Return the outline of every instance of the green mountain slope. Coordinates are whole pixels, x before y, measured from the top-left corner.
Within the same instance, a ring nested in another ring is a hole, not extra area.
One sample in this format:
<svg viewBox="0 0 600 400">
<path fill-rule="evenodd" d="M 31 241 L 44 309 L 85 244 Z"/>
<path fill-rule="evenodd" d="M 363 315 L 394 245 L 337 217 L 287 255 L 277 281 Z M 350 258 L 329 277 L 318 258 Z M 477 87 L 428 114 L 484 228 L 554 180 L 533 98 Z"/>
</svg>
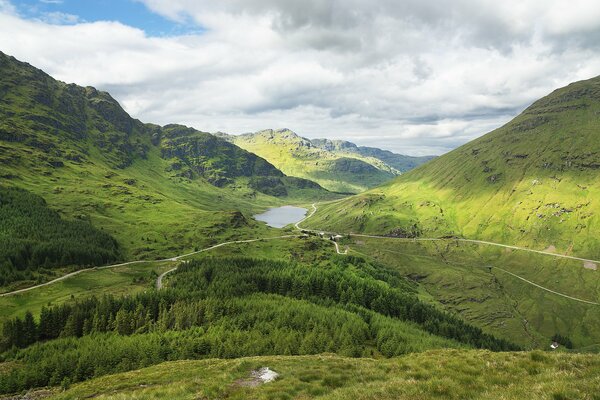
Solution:
<svg viewBox="0 0 600 400">
<path fill-rule="evenodd" d="M 0 53 L 0 186 L 20 187 L 44 198 L 49 206 L 65 216 L 87 220 L 114 236 L 121 246 L 124 258 L 162 257 L 214 241 L 216 236 L 247 235 L 250 230 L 264 232 L 266 228 L 249 218 L 252 213 L 268 205 L 302 201 L 307 198 L 327 197 L 331 195 L 313 182 L 288 177 L 265 160 L 224 140 L 193 129 L 177 125 L 160 126 L 143 123 L 130 117 L 109 94 L 92 88 L 62 83 L 30 65 Z M 234 232 L 227 227 L 237 227 Z"/>
<path fill-rule="evenodd" d="M 358 146 L 351 142 L 339 140 L 321 139 L 311 139 L 311 144 L 329 151 L 349 153 L 377 159 L 400 172 L 403 173 L 408 171 L 437 157 L 434 156 L 425 156 L 417 157 L 394 153 L 390 151 L 372 147 Z"/>
<path fill-rule="evenodd" d="M 520 115 L 504 126 L 397 178 L 388 184 L 338 203 L 323 207 L 310 222 L 314 225 L 344 231 L 360 231 L 392 236 L 415 237 L 459 236 L 575 254 L 584 257 L 600 259 L 600 186 L 600 77 L 568 85 L 535 102 Z"/>
<path fill-rule="evenodd" d="M 388 181 L 406 169 L 406 164 L 398 160 L 406 157 L 377 149 L 358 147 L 350 142 L 334 141 L 323 139 L 310 140 L 299 136 L 290 130 L 267 130 L 254 133 L 235 136 L 220 134 L 225 138 L 239 146 L 264 158 L 288 175 L 309 179 L 317 182 L 329 190 L 340 192 L 351 192 L 356 193 L 378 185 Z M 399 169 L 377 157 L 375 150 L 384 153 L 387 158 L 397 165 L 403 164 L 403 168 Z M 410 162 L 418 163 L 420 160 Z"/>
<path fill-rule="evenodd" d="M 39 267 L 48 268 L 73 265 L 100 265 L 117 260 L 120 256 L 118 245 L 109 235 L 94 228 L 86 221 L 79 220 L 69 221 L 62 219 L 58 213 L 50 209 L 42 198 L 22 190 L 0 187 L 0 286 L 20 280 L 37 278 Z"/>
</svg>

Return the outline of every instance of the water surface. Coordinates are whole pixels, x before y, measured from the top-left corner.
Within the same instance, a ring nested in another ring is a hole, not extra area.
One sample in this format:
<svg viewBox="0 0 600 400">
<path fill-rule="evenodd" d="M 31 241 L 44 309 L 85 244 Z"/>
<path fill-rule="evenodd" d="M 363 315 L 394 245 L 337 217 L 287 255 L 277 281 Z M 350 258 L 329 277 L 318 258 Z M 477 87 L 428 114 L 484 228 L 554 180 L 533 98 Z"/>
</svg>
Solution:
<svg viewBox="0 0 600 400">
<path fill-rule="evenodd" d="M 307 209 L 293 206 L 280 206 L 282 207 L 270 208 L 264 213 L 255 215 L 254 218 L 259 221 L 265 222 L 269 226 L 276 228 L 282 228 L 289 224 L 295 223 L 301 221 L 305 216 L 307 212 Z"/>
</svg>

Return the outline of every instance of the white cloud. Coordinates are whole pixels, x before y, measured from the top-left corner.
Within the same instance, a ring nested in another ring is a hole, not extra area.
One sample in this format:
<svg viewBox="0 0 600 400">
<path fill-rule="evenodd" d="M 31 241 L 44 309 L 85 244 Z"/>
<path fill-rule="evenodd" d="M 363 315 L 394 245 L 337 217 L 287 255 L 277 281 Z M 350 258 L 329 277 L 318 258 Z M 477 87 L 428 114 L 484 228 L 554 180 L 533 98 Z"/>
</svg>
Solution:
<svg viewBox="0 0 600 400">
<path fill-rule="evenodd" d="M 271 127 L 287 127 L 307 137 L 330 137 L 417 154 L 445 152 L 506 122 L 532 101 L 571 81 L 592 77 L 600 73 L 600 9 L 592 1 L 572 0 L 567 8 L 561 0 L 527 1 L 458 0 L 443 8 L 434 0 L 334 0 L 330 1 L 312 0 L 224 0 L 217 2 L 200 2 L 189 0 L 140 0 L 155 12 L 177 21 L 194 21 L 206 29 L 202 34 L 159 38 L 146 36 L 144 31 L 115 22 L 77 23 L 65 26 L 56 21 L 31 21 L 17 17 L 6 0 L 0 0 L 0 50 L 41 68 L 59 79 L 109 90 L 133 116 L 154 123 L 184 123 L 206 131 L 248 132 Z"/>
<path fill-rule="evenodd" d="M 42 21 L 49 24 L 59 25 L 62 24 L 74 24 L 80 22 L 80 18 L 76 15 L 60 12 L 47 12 L 42 14 L 39 18 Z"/>
<path fill-rule="evenodd" d="M 17 12 L 15 7 L 11 4 L 9 0 L 0 0 L 0 13 L 3 13 L 11 15 L 15 15 Z"/>
</svg>

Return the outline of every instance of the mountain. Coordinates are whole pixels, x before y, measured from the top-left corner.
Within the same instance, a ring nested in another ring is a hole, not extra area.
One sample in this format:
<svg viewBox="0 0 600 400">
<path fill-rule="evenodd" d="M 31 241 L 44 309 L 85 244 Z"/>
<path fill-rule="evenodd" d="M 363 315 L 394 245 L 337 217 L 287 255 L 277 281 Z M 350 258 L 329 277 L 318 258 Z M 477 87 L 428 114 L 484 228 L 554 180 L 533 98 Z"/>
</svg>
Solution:
<svg viewBox="0 0 600 400">
<path fill-rule="evenodd" d="M 568 85 L 535 102 L 516 118 L 500 128 L 370 191 L 323 208 L 311 222 L 316 226 L 320 224 L 342 231 L 359 231 L 385 235 L 411 237 L 460 237 L 485 240 L 579 255 L 600 258 L 600 186 L 600 77 Z"/>
<path fill-rule="evenodd" d="M 319 139 L 311 139 L 311 144 L 329 151 L 351 153 L 357 154 L 366 157 L 374 158 L 379 160 L 391 167 L 403 173 L 415 168 L 437 157 L 435 156 L 423 156 L 417 157 L 394 153 L 390 151 L 372 147 L 360 146 L 350 142 L 341 140 Z"/>
<path fill-rule="evenodd" d="M 215 235 L 243 234 L 244 230 L 266 229 L 249 218 L 251 214 L 269 205 L 332 196 L 315 182 L 287 176 L 264 159 L 213 135 L 180 125 L 157 126 L 131 118 L 109 94 L 95 89 L 57 81 L 39 69 L 0 53 L 0 186 L 21 188 L 43 198 L 50 208 L 59 212 L 65 218 L 86 221 L 116 238 L 122 250 L 122 257 L 163 257 L 214 239 Z M 226 231 L 224 227 L 238 227 L 238 232 Z"/>
<path fill-rule="evenodd" d="M 287 129 L 267 130 L 253 133 L 234 136 L 220 133 L 220 135 L 233 143 L 264 158 L 276 166 L 288 175 L 309 179 L 319 183 L 324 187 L 332 191 L 357 193 L 388 181 L 402 172 L 408 169 L 411 163 L 415 165 L 425 162 L 429 158 L 415 158 L 400 155 L 373 148 L 359 147 L 350 142 L 342 141 L 333 141 L 326 139 L 311 139 L 304 138 Z M 386 158 L 390 163 L 386 162 L 381 158 Z M 376 155 L 383 156 L 379 159 Z"/>
<path fill-rule="evenodd" d="M 320 205 L 314 216 L 305 223 L 306 227 L 343 233 L 358 232 L 386 236 L 396 239 L 374 239 L 356 236 L 347 244 L 355 251 L 373 256 L 376 260 L 419 282 L 421 288 L 444 309 L 500 337 L 508 338 L 527 348 L 537 348 L 556 334 L 569 337 L 575 348 L 590 349 L 600 340 L 597 306 L 600 301 L 598 273 L 600 254 L 600 200 L 600 77 L 567 85 L 537 101 L 505 125 L 375 189 L 340 201 Z M 460 240 L 455 238 L 491 242 L 508 246 Z M 526 249 L 546 252 L 541 255 Z M 562 254 L 581 258 L 567 259 Z"/>
</svg>

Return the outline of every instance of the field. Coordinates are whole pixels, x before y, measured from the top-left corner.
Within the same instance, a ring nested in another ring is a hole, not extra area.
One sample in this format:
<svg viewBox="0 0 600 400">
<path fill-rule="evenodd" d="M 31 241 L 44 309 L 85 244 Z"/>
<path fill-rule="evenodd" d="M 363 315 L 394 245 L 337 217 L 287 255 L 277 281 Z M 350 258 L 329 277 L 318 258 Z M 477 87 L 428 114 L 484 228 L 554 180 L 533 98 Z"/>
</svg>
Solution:
<svg viewBox="0 0 600 400">
<path fill-rule="evenodd" d="M 136 371 L 100 378 L 74 386 L 62 393 L 56 390 L 51 398 L 59 400 L 85 398 L 106 399 L 218 399 L 304 399 L 316 397 L 326 399 L 504 399 L 597 399 L 600 385 L 600 359 L 594 356 L 559 353 L 549 354 L 540 352 L 522 353 L 494 353 L 479 351 L 437 350 L 390 359 L 355 359 L 329 355 L 289 357 L 256 357 L 228 360 L 181 361 L 166 363 Z M 251 372 L 266 366 L 281 375 L 276 381 L 251 387 Z"/>
<path fill-rule="evenodd" d="M 38 315 L 42 307 L 50 305 L 56 305 L 94 295 L 100 297 L 104 294 L 123 295 L 133 294 L 154 288 L 157 275 L 173 267 L 174 262 L 150 262 L 105 269 L 85 271 L 79 274 L 53 284 L 28 291 L 20 294 L 0 297 L 0 325 L 8 319 L 24 315 L 27 310 L 31 311 L 34 315 Z"/>
</svg>

